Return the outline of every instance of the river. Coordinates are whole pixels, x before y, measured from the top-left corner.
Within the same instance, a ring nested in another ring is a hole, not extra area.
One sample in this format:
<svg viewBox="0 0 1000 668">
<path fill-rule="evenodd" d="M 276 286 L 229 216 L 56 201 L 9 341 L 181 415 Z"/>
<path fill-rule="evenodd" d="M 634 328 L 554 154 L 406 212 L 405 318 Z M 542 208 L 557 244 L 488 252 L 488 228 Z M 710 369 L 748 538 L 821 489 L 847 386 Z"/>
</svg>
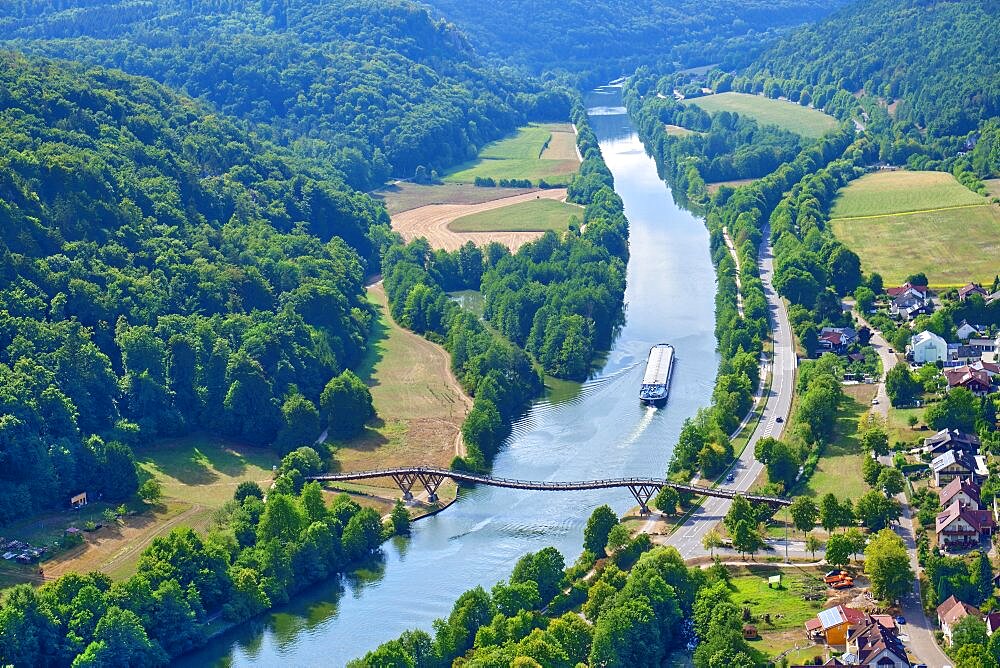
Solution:
<svg viewBox="0 0 1000 668">
<path fill-rule="evenodd" d="M 540 480 L 568 480 L 637 475 L 662 476 L 684 420 L 709 405 L 718 363 L 714 337 L 715 274 L 710 259 L 708 233 L 702 221 L 676 205 L 626 116 L 618 87 L 591 92 L 587 100 L 592 123 L 631 225 L 626 320 L 602 368 L 570 400 L 537 402 L 518 423 L 492 466 L 496 476 Z M 414 524 L 412 536 L 385 544 L 382 558 L 367 568 L 313 589 L 283 608 L 220 637 L 181 663 L 190 666 L 339 666 L 411 628 L 430 630 L 433 619 L 446 616 L 458 595 L 477 585 L 488 587 L 507 577 L 522 554 L 553 544 L 571 564 L 581 553 L 583 529 L 592 509 L 607 502 L 620 514 L 636 504 L 628 491 L 532 492 L 481 487 L 463 491 L 459 501 L 442 513 Z M 636 396 L 649 347 L 657 342 L 670 342 L 676 347 L 677 361 L 668 405 L 660 410 L 641 406 Z"/>
</svg>

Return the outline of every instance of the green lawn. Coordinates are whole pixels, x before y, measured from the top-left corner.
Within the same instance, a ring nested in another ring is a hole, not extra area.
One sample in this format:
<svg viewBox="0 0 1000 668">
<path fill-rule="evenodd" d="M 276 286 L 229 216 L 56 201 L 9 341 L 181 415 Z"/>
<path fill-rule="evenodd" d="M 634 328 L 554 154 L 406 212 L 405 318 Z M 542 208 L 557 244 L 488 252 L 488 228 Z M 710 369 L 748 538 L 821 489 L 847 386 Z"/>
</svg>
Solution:
<svg viewBox="0 0 1000 668">
<path fill-rule="evenodd" d="M 879 272 L 887 285 L 898 285 L 913 273 L 925 272 L 932 287 L 960 286 L 970 281 L 989 283 L 1000 270 L 1000 207 L 990 205 L 938 210 L 919 213 L 901 214 L 863 219 L 836 219 L 831 221 L 832 230 L 838 238 L 859 255 L 864 272 Z"/>
<path fill-rule="evenodd" d="M 808 592 L 816 589 L 820 580 L 819 572 L 812 569 L 792 569 L 762 566 L 737 569 L 738 574 L 731 578 L 731 601 L 739 607 L 749 607 L 761 638 L 757 641 L 751 641 L 751 646 L 771 656 L 796 646 L 801 647 L 807 645 L 804 635 L 804 624 L 825 607 L 825 600 L 807 601 L 803 596 Z M 781 588 L 768 588 L 767 577 L 780 574 L 782 578 Z M 765 615 L 770 615 L 770 623 L 766 621 Z M 805 655 L 810 657 L 815 654 L 811 652 Z"/>
<path fill-rule="evenodd" d="M 582 219 L 582 209 L 578 206 L 549 199 L 535 199 L 505 207 L 481 212 L 459 218 L 448 225 L 448 229 L 457 232 L 480 232 L 561 231 L 567 230 L 572 216 Z"/>
<path fill-rule="evenodd" d="M 476 159 L 460 166 L 454 171 L 444 176 L 445 183 L 471 183 L 478 177 L 501 179 L 528 179 L 536 184 L 541 178 L 552 184 L 566 184 L 577 171 L 580 164 L 574 155 L 570 157 L 564 149 L 567 137 L 557 135 L 572 134 L 572 128 L 566 124 L 531 124 L 519 129 L 515 135 L 487 145 L 482 149 Z M 560 150 L 545 151 L 547 142 Z"/>
<path fill-rule="evenodd" d="M 763 96 L 740 93 L 729 92 L 696 98 L 686 102 L 696 105 L 711 113 L 726 111 L 734 112 L 751 117 L 763 124 L 773 124 L 806 137 L 816 138 L 837 127 L 838 123 L 836 119 L 820 111 L 787 101 L 771 99 Z"/>
<path fill-rule="evenodd" d="M 697 134 L 704 134 L 678 125 L 666 124 L 665 128 L 668 135 L 682 137 Z"/>
<path fill-rule="evenodd" d="M 839 499 L 847 498 L 856 499 L 869 489 L 861 475 L 862 448 L 857 433 L 858 419 L 867 411 L 869 406 L 849 396 L 845 396 L 841 401 L 834 440 L 826 447 L 814 473 L 804 488 L 797 490 L 799 494 L 808 495 L 817 500 L 826 494 L 833 492 Z M 874 392 L 875 385 L 859 386 Z"/>
<path fill-rule="evenodd" d="M 874 216 L 931 210 L 988 203 L 986 199 L 963 186 L 950 173 L 927 171 L 884 171 L 866 175 L 853 181 L 840 192 L 831 213 L 831 218 L 844 218 Z"/>
</svg>

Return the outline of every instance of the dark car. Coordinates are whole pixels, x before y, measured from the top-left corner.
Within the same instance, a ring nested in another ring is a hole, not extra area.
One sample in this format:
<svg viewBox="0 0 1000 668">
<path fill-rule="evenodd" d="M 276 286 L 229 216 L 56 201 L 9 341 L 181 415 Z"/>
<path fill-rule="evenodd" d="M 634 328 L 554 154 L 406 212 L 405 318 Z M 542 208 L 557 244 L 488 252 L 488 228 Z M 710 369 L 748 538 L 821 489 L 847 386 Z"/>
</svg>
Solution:
<svg viewBox="0 0 1000 668">
<path fill-rule="evenodd" d="M 729 472 L 725 478 L 725 482 L 730 483 L 734 481 L 736 476 L 734 472 Z"/>
<path fill-rule="evenodd" d="M 901 616 L 896 616 L 895 621 L 897 625 L 905 625 L 906 621 L 905 617 Z"/>
<path fill-rule="evenodd" d="M 783 423 L 784 421 L 783 417 L 779 416 L 776 418 L 776 422 L 779 423 Z"/>
</svg>

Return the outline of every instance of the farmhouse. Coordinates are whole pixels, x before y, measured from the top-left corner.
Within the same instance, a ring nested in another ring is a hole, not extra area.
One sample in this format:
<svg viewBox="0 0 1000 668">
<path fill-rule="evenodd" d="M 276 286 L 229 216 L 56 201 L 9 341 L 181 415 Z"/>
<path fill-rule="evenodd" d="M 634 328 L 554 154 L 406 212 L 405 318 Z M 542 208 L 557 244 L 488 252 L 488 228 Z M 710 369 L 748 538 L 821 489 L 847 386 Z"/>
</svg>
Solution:
<svg viewBox="0 0 1000 668">
<path fill-rule="evenodd" d="M 957 429 L 943 429 L 924 440 L 924 452 L 938 455 L 952 449 L 964 451 L 971 455 L 977 454 L 982 443 L 977 435 L 964 432 Z"/>
<path fill-rule="evenodd" d="M 964 480 L 960 478 L 954 478 L 951 482 L 939 490 L 939 500 L 941 507 L 946 508 L 957 502 L 961 508 L 969 510 L 981 510 L 980 487 L 970 480 Z"/>
<path fill-rule="evenodd" d="M 945 549 L 974 547 L 984 539 L 989 539 L 995 528 L 996 524 L 989 510 L 975 510 L 968 508 L 963 508 L 960 501 L 956 499 L 943 513 L 938 514 L 936 521 L 936 532 L 939 545 Z"/>
<path fill-rule="evenodd" d="M 945 362 L 948 358 L 948 344 L 943 338 L 932 332 L 926 330 L 910 338 L 910 348 L 914 362 L 918 364 L 941 362 Z"/>
<path fill-rule="evenodd" d="M 970 615 L 979 617 L 981 614 L 979 610 L 973 606 L 960 601 L 953 595 L 937 607 L 937 613 L 939 624 L 946 639 L 950 645 L 951 641 L 952 629 L 960 620 Z"/>
<path fill-rule="evenodd" d="M 959 300 L 963 302 L 970 296 L 973 294 L 979 294 L 985 299 L 989 294 L 980 284 L 974 283 L 969 283 L 959 289 L 958 294 Z"/>
<path fill-rule="evenodd" d="M 972 479 L 977 484 L 981 483 L 989 474 L 984 459 L 978 455 L 973 455 L 961 450 L 950 450 L 936 457 L 931 461 L 930 466 L 937 488 L 948 484 L 954 478 Z"/>
</svg>

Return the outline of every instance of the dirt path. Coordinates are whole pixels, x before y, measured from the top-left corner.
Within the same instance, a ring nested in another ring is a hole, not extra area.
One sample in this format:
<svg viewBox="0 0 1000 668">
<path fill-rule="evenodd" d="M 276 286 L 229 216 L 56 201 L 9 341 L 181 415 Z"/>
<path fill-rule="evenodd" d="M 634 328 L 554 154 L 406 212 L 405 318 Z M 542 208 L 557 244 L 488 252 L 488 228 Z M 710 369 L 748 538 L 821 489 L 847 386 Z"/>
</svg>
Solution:
<svg viewBox="0 0 1000 668">
<path fill-rule="evenodd" d="M 422 237 L 426 238 L 432 247 L 451 251 L 456 250 L 470 240 L 480 247 L 496 240 L 514 250 L 524 244 L 540 237 L 543 232 L 491 232 L 457 233 L 448 229 L 448 225 L 456 219 L 472 214 L 493 210 L 536 199 L 550 199 L 562 201 L 567 197 L 567 189 L 548 189 L 490 201 L 478 204 L 443 204 L 429 205 L 396 214 L 392 218 L 392 227 L 408 241 Z"/>
<path fill-rule="evenodd" d="M 204 510 L 203 506 L 196 503 L 164 522 L 154 523 L 150 530 L 130 526 L 127 520 L 125 525 L 118 528 L 119 536 L 108 536 L 96 535 L 96 541 L 88 540 L 82 545 L 52 561 L 43 564 L 46 578 L 60 576 L 68 572 L 83 572 L 98 570 L 107 573 L 116 566 L 140 553 L 156 538 L 167 533 L 175 527 L 185 525 L 190 518 Z M 137 517 L 129 517 L 130 521 L 136 521 Z M 111 551 L 118 548 L 116 552 Z"/>
</svg>

